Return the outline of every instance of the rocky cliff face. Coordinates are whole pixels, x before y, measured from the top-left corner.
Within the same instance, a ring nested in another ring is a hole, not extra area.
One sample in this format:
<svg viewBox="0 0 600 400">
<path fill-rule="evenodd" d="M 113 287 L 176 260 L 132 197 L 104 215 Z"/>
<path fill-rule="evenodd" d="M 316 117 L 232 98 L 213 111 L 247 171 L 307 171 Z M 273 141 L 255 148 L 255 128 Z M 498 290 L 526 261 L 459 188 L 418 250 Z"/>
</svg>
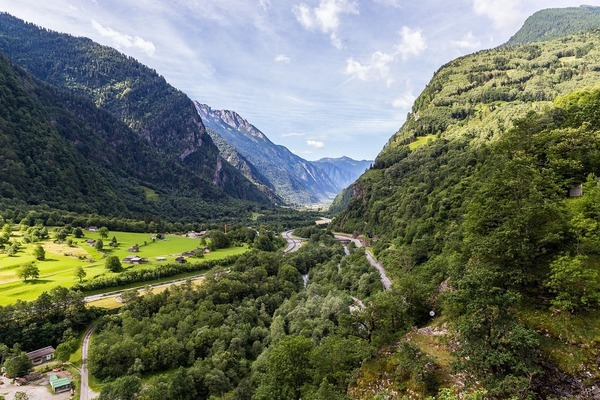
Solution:
<svg viewBox="0 0 600 400">
<path fill-rule="evenodd" d="M 195 102 L 196 108 L 209 133 L 220 148 L 222 154 L 230 154 L 226 157 L 242 159 L 250 163 L 256 170 L 261 177 L 260 182 L 267 187 L 272 187 L 280 197 L 290 204 L 312 204 L 330 201 L 339 192 L 340 188 L 322 168 L 294 154 L 283 146 L 277 145 L 270 141 L 265 134 L 234 111 L 222 110 L 214 110 L 207 105 Z M 231 154 L 231 148 L 227 148 L 220 139 L 224 141 L 235 148 L 237 155 Z M 250 168 L 243 162 L 244 168 Z"/>
</svg>

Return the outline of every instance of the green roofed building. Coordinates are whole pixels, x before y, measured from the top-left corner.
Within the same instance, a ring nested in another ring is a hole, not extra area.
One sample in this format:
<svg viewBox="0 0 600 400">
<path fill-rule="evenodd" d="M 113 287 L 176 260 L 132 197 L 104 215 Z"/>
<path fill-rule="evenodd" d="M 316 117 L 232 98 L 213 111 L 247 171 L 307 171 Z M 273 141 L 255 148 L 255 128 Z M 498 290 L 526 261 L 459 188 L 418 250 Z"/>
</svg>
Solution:
<svg viewBox="0 0 600 400">
<path fill-rule="evenodd" d="M 55 375 L 51 375 L 49 380 L 51 386 L 54 393 L 58 393 L 72 389 L 71 388 L 71 381 L 67 378 L 59 378 Z"/>
</svg>

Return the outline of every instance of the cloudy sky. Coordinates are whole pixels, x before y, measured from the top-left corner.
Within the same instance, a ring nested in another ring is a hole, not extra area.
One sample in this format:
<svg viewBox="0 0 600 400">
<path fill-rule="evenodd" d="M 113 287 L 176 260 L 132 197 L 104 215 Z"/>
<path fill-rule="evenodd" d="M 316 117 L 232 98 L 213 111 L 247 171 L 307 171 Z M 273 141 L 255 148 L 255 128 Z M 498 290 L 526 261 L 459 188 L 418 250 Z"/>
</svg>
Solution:
<svg viewBox="0 0 600 400">
<path fill-rule="evenodd" d="M 414 100 L 441 65 L 459 56 L 502 44 L 516 32 L 529 15 L 543 8 L 577 6 L 581 3 L 600 6 L 599 0 L 235 0 L 0 0 L 0 9 L 23 19 L 51 29 L 89 38 L 122 51 L 155 69 L 173 85 L 197 100 L 214 108 L 234 110 L 260 129 L 273 141 L 310 160 L 328 156 L 336 157 L 344 155 L 359 159 L 373 159 L 392 135 L 400 128 Z"/>
</svg>

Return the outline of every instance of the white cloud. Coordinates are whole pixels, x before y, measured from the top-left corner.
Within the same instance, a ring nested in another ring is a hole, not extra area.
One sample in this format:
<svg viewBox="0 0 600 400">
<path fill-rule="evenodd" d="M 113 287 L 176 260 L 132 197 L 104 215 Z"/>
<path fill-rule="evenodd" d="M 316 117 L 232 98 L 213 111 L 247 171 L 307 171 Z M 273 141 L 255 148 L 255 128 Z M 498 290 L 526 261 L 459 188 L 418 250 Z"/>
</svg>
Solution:
<svg viewBox="0 0 600 400">
<path fill-rule="evenodd" d="M 482 15 L 490 18 L 498 29 L 505 31 L 513 32 L 517 30 L 526 16 L 523 11 L 518 8 L 523 3 L 522 0 L 472 0 L 473 4 L 473 11 L 478 15 Z"/>
<path fill-rule="evenodd" d="M 388 86 L 392 84 L 394 80 L 391 74 L 389 64 L 394 61 L 394 56 L 383 52 L 377 51 L 371 57 L 370 62 L 364 65 L 357 61 L 351 58 L 347 60 L 347 63 L 345 71 L 346 74 L 362 81 L 385 80 Z"/>
<path fill-rule="evenodd" d="M 291 133 L 282 134 L 281 137 L 286 137 L 305 136 L 305 133 L 293 132 L 289 132 Z"/>
<path fill-rule="evenodd" d="M 291 62 L 291 60 L 287 55 L 283 54 L 278 54 L 274 59 L 275 62 L 281 63 L 285 63 L 287 64 Z"/>
<path fill-rule="evenodd" d="M 306 143 L 307 145 L 312 147 L 316 149 L 320 149 L 324 147 L 326 145 L 321 141 L 311 140 L 307 140 Z"/>
<path fill-rule="evenodd" d="M 340 16 L 344 14 L 359 14 L 358 3 L 352 0 L 320 0 L 320 4 L 316 7 L 312 8 L 303 3 L 299 5 L 294 5 L 292 10 L 300 24 L 306 29 L 311 30 L 318 30 L 329 35 L 332 43 L 339 50 L 342 46 L 341 40 L 338 35 L 338 31 L 340 23 Z"/>
<path fill-rule="evenodd" d="M 111 39 L 117 48 L 122 47 L 128 48 L 135 47 L 141 50 L 150 56 L 152 56 L 156 49 L 154 44 L 150 41 L 145 40 L 138 36 L 133 37 L 103 26 L 93 19 L 91 22 L 94 29 L 102 36 Z"/>
<path fill-rule="evenodd" d="M 480 40 L 476 37 L 474 36 L 472 32 L 470 32 L 465 35 L 459 40 L 451 40 L 451 43 L 453 46 L 465 49 L 474 49 L 481 48 L 482 45 Z"/>
<path fill-rule="evenodd" d="M 423 52 L 427 48 L 427 44 L 423 36 L 421 29 L 412 29 L 405 25 L 400 32 L 401 38 L 401 43 L 396 46 L 396 49 L 403 59 L 407 59 L 410 56 L 417 56 Z"/>
<path fill-rule="evenodd" d="M 393 100 L 392 105 L 394 108 L 403 109 L 410 109 L 414 103 L 415 97 L 411 92 L 406 92 L 399 97 Z"/>
<path fill-rule="evenodd" d="M 387 6 L 395 7 L 396 8 L 400 8 L 402 4 L 401 4 L 403 0 L 374 0 L 375 3 L 381 4 Z"/>
</svg>

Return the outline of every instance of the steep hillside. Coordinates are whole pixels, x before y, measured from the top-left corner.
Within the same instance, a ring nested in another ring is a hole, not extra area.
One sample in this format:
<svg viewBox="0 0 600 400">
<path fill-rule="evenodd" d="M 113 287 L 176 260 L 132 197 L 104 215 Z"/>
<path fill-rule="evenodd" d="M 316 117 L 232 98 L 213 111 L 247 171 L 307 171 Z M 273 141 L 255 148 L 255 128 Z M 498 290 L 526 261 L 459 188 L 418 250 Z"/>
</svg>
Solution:
<svg viewBox="0 0 600 400">
<path fill-rule="evenodd" d="M 314 165 L 317 165 L 327 173 L 338 188 L 342 189 L 347 187 L 352 183 L 369 168 L 373 161 L 371 160 L 354 160 L 348 157 L 342 157 L 340 158 L 324 158 L 310 162 Z"/>
<path fill-rule="evenodd" d="M 7 14 L 0 14 L 0 49 L 6 53 L 14 63 L 23 67 L 37 78 L 54 85 L 65 88 L 93 100 L 96 105 L 107 111 L 148 142 L 161 156 L 178 163 L 234 197 L 268 203 L 267 198 L 231 166 L 220 158 L 218 150 L 206 132 L 191 101 L 186 95 L 169 85 L 162 76 L 131 58 L 120 53 L 113 49 L 99 45 L 88 39 L 53 32 L 22 21 Z"/>
<path fill-rule="evenodd" d="M 348 207 L 334 219 L 333 229 L 363 233 L 390 274 L 394 275 L 399 298 L 420 299 L 421 305 L 435 311 L 436 318 L 432 322 L 451 341 L 442 355 L 429 336 L 416 343 L 419 351 L 429 354 L 441 370 L 434 378 L 452 384 L 462 381 L 451 373 L 464 373 L 469 382 L 486 389 L 490 398 L 526 398 L 528 394 L 541 398 L 578 396 L 592 399 L 600 381 L 599 354 L 595 338 L 600 332 L 600 324 L 596 317 L 600 304 L 600 275 L 598 271 L 599 215 L 595 206 L 600 187 L 596 178 L 600 173 L 600 127 L 596 113 L 600 104 L 600 32 L 592 31 L 534 44 L 497 48 L 456 59 L 439 69 L 414 104 L 405 124 L 390 140 L 370 169 L 354 183 Z M 396 372 L 396 377 L 406 389 L 423 375 Z M 570 189 L 583 184 L 583 197 L 569 200 Z"/>
<path fill-rule="evenodd" d="M 97 107 L 92 101 L 62 89 L 40 82 L 10 62 L 6 56 L 0 53 L 0 203 L 5 207 L 25 205 L 112 216 L 140 217 L 148 214 L 172 220 L 188 220 L 193 215 L 207 219 L 222 217 L 228 207 L 232 209 L 242 206 L 241 202 L 230 199 L 210 182 L 179 164 L 163 157 L 146 141 L 109 113 Z"/>
<path fill-rule="evenodd" d="M 579 7 L 552 9 L 547 9 L 539 11 L 528 18 L 521 29 L 507 42 L 507 45 L 515 45 L 552 40 L 572 34 L 590 30 L 600 28 L 600 7 L 588 6 L 583 5 Z"/>
<path fill-rule="evenodd" d="M 318 167 L 296 155 L 283 146 L 275 145 L 259 130 L 235 112 L 226 110 L 214 110 L 206 105 L 196 102 L 196 107 L 200 116 L 210 133 L 218 135 L 237 150 L 240 155 L 251 163 L 268 182 L 262 182 L 266 187 L 273 187 L 276 193 L 288 203 L 293 204 L 313 204 L 328 201 L 339 192 L 340 188 L 332 181 L 327 173 Z M 222 152 L 228 152 L 227 148 L 221 147 Z"/>
</svg>

